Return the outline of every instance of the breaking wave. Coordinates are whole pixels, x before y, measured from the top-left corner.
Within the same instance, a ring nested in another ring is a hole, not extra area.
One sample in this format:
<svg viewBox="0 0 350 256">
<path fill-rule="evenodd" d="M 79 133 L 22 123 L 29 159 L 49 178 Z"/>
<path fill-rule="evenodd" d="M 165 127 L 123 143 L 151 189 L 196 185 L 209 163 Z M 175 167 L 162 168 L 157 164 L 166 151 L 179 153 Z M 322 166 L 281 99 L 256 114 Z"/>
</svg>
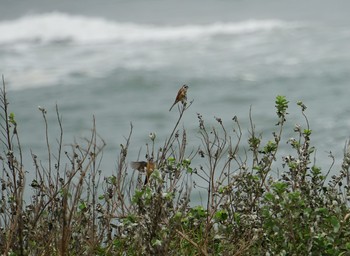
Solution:
<svg viewBox="0 0 350 256">
<path fill-rule="evenodd" d="M 186 40 L 193 40 L 214 37 L 218 35 L 230 35 L 268 31 L 276 29 L 280 29 L 289 28 L 295 24 L 278 20 L 250 20 L 232 23 L 224 23 L 220 22 L 203 25 L 197 25 L 191 24 L 179 26 L 163 26 L 149 25 L 130 23 L 121 23 L 97 17 L 90 17 L 78 15 L 73 15 L 57 12 L 48 13 L 25 16 L 15 20 L 0 22 L 0 44 L 7 45 L 19 43 L 40 44 L 61 43 L 59 42 L 84 44 L 95 43 L 106 43 L 118 41 L 136 42 L 151 41 Z"/>
</svg>

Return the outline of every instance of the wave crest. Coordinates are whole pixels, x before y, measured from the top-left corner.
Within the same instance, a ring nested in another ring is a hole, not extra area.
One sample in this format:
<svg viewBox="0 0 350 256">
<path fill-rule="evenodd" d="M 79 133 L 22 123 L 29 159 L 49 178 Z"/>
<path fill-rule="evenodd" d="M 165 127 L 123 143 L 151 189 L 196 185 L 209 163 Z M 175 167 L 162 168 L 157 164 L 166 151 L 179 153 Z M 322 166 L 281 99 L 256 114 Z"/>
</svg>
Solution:
<svg viewBox="0 0 350 256">
<path fill-rule="evenodd" d="M 212 37 L 218 35 L 230 35 L 263 31 L 269 31 L 275 29 L 282 29 L 290 26 L 293 24 L 277 20 L 251 20 L 234 23 L 216 23 L 204 25 L 163 26 L 145 25 L 130 23 L 123 23 L 107 20 L 103 18 L 74 15 L 56 12 L 25 16 L 16 20 L 0 22 L 0 44 L 8 44 L 28 42 L 36 44 L 37 43 L 74 42 L 72 43 L 105 43 L 117 41 L 137 42 L 148 41 L 189 40 L 193 40 L 200 39 L 204 37 Z"/>
</svg>

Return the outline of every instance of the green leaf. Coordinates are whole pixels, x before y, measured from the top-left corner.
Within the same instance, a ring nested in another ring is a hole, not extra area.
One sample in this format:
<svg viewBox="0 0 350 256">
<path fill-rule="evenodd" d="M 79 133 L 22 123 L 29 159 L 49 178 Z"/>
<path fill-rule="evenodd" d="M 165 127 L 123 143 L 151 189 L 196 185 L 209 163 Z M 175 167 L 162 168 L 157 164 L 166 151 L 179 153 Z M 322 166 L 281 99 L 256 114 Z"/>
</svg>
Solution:
<svg viewBox="0 0 350 256">
<path fill-rule="evenodd" d="M 314 166 L 311 167 L 311 171 L 314 176 L 317 176 L 322 173 L 321 169 L 318 167 L 314 165 Z"/>
<path fill-rule="evenodd" d="M 274 190 L 277 194 L 281 194 L 285 192 L 287 187 L 287 184 L 282 182 L 274 182 L 276 183 L 272 184 L 272 186 Z"/>
<path fill-rule="evenodd" d="M 333 216 L 330 217 L 330 222 L 333 227 L 333 232 L 336 233 L 339 231 L 340 227 L 340 223 L 337 218 L 337 217 L 333 215 Z"/>
<path fill-rule="evenodd" d="M 264 147 L 263 152 L 266 154 L 275 152 L 277 149 L 277 143 L 276 143 L 273 141 L 268 141 L 267 145 Z"/>
<path fill-rule="evenodd" d="M 303 134 L 306 136 L 310 136 L 312 134 L 312 130 L 310 129 L 304 129 Z"/>
<path fill-rule="evenodd" d="M 309 206 L 308 208 L 304 209 L 303 214 L 304 212 L 304 216 L 307 218 L 309 218 L 309 217 L 313 211 Z"/>
<path fill-rule="evenodd" d="M 299 200 L 301 196 L 301 192 L 299 191 L 294 191 L 296 192 L 292 192 L 288 193 L 289 200 L 290 199 L 294 201 L 298 201 Z"/>
<path fill-rule="evenodd" d="M 107 183 L 110 184 L 116 185 L 117 181 L 117 180 L 116 176 L 113 175 L 107 178 Z"/>
<path fill-rule="evenodd" d="M 261 140 L 258 138 L 254 136 L 254 137 L 249 138 L 248 141 L 248 142 L 250 146 L 250 148 L 255 149 L 259 147 Z"/>
<path fill-rule="evenodd" d="M 228 214 L 226 210 L 223 209 L 218 211 L 215 214 L 215 219 L 218 221 L 224 221 L 228 218 Z"/>
<path fill-rule="evenodd" d="M 265 197 L 265 200 L 269 201 L 273 201 L 275 198 L 274 194 L 273 194 L 269 192 L 267 193 L 266 193 L 264 197 Z"/>
<path fill-rule="evenodd" d="M 117 249 L 122 247 L 122 243 L 119 239 L 115 239 L 114 241 L 113 239 L 113 246 Z"/>
<path fill-rule="evenodd" d="M 82 211 L 86 210 L 87 207 L 86 202 L 84 202 L 84 201 L 80 203 L 78 207 L 80 211 Z"/>
<path fill-rule="evenodd" d="M 350 242 L 347 242 L 346 245 L 346 249 L 349 250 L 350 250 Z"/>
<path fill-rule="evenodd" d="M 328 209 L 324 207 L 320 207 L 322 208 L 318 208 L 317 207 L 316 212 L 323 214 L 327 214 L 328 213 Z"/>
<path fill-rule="evenodd" d="M 306 106 L 302 101 L 297 101 L 297 105 L 301 107 L 303 112 L 304 111 L 305 111 L 307 107 Z"/>
<path fill-rule="evenodd" d="M 221 186 L 218 188 L 218 192 L 219 194 L 223 194 L 228 190 L 227 186 Z"/>
<path fill-rule="evenodd" d="M 235 212 L 233 216 L 234 219 L 237 224 L 240 224 L 241 216 L 239 213 Z"/>
<path fill-rule="evenodd" d="M 9 122 L 14 125 L 16 125 L 15 116 L 13 112 L 12 111 L 9 115 Z"/>
<path fill-rule="evenodd" d="M 173 157 L 169 157 L 167 160 L 169 165 L 170 165 L 174 164 L 176 159 Z"/>
<path fill-rule="evenodd" d="M 168 201 L 172 201 L 172 200 L 174 196 L 175 195 L 171 192 L 164 192 L 162 195 L 164 199 L 166 199 Z"/>
<path fill-rule="evenodd" d="M 180 219 L 182 216 L 182 212 L 181 211 L 177 211 L 174 216 L 175 219 Z"/>
<path fill-rule="evenodd" d="M 139 202 L 139 199 L 140 201 L 142 197 L 144 193 L 144 191 L 142 190 L 135 190 L 135 192 L 132 198 L 132 202 L 135 203 Z"/>
<path fill-rule="evenodd" d="M 192 174 L 193 173 L 193 169 L 190 167 L 189 166 L 186 170 L 187 173 Z"/>
<path fill-rule="evenodd" d="M 276 104 L 275 106 L 277 110 L 277 114 L 279 118 L 284 118 L 287 113 L 286 111 L 288 107 L 288 103 L 290 103 L 287 101 L 285 96 L 278 95 L 275 102 Z"/>
<path fill-rule="evenodd" d="M 198 218 L 202 218 L 206 216 L 206 212 L 202 206 L 197 206 L 193 208 L 192 207 L 191 213 L 192 211 L 192 214 Z"/>
<path fill-rule="evenodd" d="M 191 164 L 191 160 L 189 159 L 184 159 L 183 162 L 184 167 L 185 166 L 189 166 Z"/>
</svg>

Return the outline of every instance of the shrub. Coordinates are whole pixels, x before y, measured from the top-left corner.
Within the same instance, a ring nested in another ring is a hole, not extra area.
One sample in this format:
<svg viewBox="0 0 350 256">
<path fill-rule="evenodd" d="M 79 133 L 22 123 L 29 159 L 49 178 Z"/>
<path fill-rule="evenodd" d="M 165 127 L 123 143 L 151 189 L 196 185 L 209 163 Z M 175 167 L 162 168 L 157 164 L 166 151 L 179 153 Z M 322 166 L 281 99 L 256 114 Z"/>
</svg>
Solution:
<svg viewBox="0 0 350 256">
<path fill-rule="evenodd" d="M 217 125 L 208 128 L 202 115 L 198 114 L 200 144 L 197 151 L 188 153 L 187 146 L 188 137 L 185 128 L 178 130 L 179 122 L 192 103 L 181 105 L 178 119 L 168 138 L 161 147 L 154 133 L 150 135 L 150 144 L 147 148 L 146 158 L 153 158 L 157 165 L 146 184 L 142 181 L 143 173 L 130 171 L 128 153 L 133 127 L 125 141 L 121 146 L 115 174 L 103 178 L 99 165 L 105 142 L 97 134 L 94 118 L 90 138 L 72 143 L 68 151 L 63 146 L 63 131 L 59 110 L 56 105 L 57 122 L 60 129 L 55 150 L 49 142 L 49 125 L 46 118 L 48 112 L 43 108 L 39 108 L 44 120 L 47 161 L 42 161 L 31 151 L 32 158 L 35 169 L 32 180 L 26 180 L 28 170 L 22 160 L 22 151 L 15 113 L 10 113 L 4 79 L 1 92 L 1 136 L 3 173 L 1 179 L 0 252 L 5 255 L 307 255 L 345 255 L 350 252 L 349 174 L 350 153 L 349 144 L 345 146 L 342 168 L 337 175 L 329 177 L 330 169 L 325 173 L 313 162 L 315 151 L 311 143 L 312 131 L 305 113 L 307 107 L 301 102 L 297 103 L 305 120 L 305 128 L 298 124 L 293 128 L 297 138 L 286 139 L 291 153 L 280 158 L 278 154 L 283 138 L 289 102 L 284 96 L 276 96 L 277 124 L 271 138 L 264 143 L 261 135 L 257 135 L 251 114 L 247 144 L 243 140 L 243 133 L 237 116 L 232 119 L 232 124 L 228 129 L 220 118 L 215 118 Z M 193 191 L 205 191 L 205 203 L 198 205 L 190 203 Z M 29 202 L 23 199 L 26 192 L 32 192 Z M 194 157 L 199 164 L 193 164 Z"/>
</svg>

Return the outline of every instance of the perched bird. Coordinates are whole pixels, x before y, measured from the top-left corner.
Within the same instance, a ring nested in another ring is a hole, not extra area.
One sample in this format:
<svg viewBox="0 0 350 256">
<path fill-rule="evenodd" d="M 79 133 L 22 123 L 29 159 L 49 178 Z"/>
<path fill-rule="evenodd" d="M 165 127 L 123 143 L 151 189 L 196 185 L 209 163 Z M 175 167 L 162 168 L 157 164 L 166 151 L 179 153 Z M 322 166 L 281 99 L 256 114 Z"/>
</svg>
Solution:
<svg viewBox="0 0 350 256">
<path fill-rule="evenodd" d="M 174 106 L 180 101 L 184 104 L 184 103 L 187 99 L 187 91 L 188 87 L 186 84 L 182 86 L 179 90 L 175 100 L 173 104 L 169 110 L 170 112 Z"/>
<path fill-rule="evenodd" d="M 153 158 L 152 158 L 147 161 L 148 162 L 144 161 L 131 162 L 131 168 L 132 168 L 141 172 L 146 172 L 146 176 L 144 184 L 147 184 L 149 180 L 149 178 L 152 173 L 156 167 L 155 162 L 154 164 Z"/>
</svg>

